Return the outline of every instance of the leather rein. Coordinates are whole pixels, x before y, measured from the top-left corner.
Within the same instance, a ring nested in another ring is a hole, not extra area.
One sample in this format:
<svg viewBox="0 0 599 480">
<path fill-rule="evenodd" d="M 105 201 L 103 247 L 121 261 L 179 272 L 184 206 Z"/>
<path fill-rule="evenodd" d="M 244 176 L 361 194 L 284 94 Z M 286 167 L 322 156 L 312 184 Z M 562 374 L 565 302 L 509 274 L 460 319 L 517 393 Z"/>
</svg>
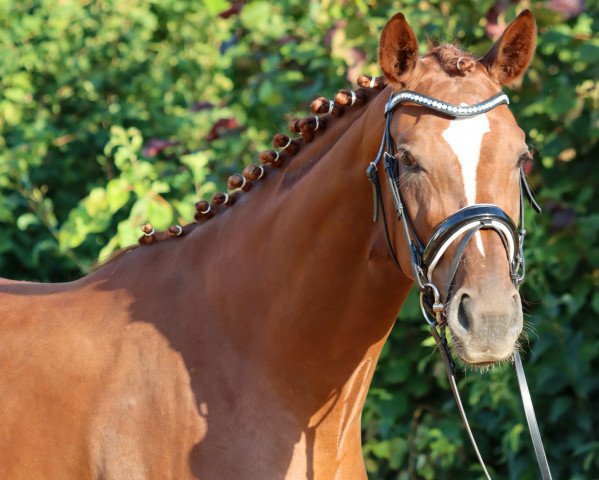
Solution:
<svg viewBox="0 0 599 480">
<path fill-rule="evenodd" d="M 456 366 L 447 343 L 445 308 L 438 288 L 432 283 L 432 272 L 449 246 L 459 239 L 456 255 L 451 266 L 448 285 L 452 282 L 467 244 L 477 231 L 484 230 L 493 230 L 499 235 L 506 250 L 510 269 L 510 276 L 517 289 L 525 278 L 525 266 L 523 247 L 526 231 L 524 227 L 524 196 L 528 200 L 535 211 L 540 213 L 541 209 L 528 186 L 524 173 L 520 168 L 520 203 L 519 226 L 498 206 L 490 204 L 476 204 L 467 206 L 452 214 L 440 224 L 426 244 L 420 240 L 406 209 L 399 185 L 399 165 L 395 153 L 395 146 L 391 132 L 393 113 L 402 104 L 407 102 L 419 105 L 451 117 L 464 118 L 483 114 L 500 105 L 509 105 L 508 95 L 501 92 L 480 103 L 469 105 L 455 105 L 412 91 L 404 90 L 393 94 L 385 107 L 385 129 L 378 154 L 367 170 L 367 175 L 373 187 L 374 223 L 382 216 L 387 246 L 396 265 L 401 268 L 390 237 L 378 171 L 378 167 L 382 159 L 397 216 L 401 224 L 409 249 L 412 272 L 420 293 L 421 310 L 441 353 L 452 392 L 475 453 L 487 479 L 491 479 L 474 438 L 460 397 L 455 378 Z M 513 358 L 524 409 L 542 479 L 551 480 L 551 475 L 519 353 L 515 350 Z"/>
</svg>

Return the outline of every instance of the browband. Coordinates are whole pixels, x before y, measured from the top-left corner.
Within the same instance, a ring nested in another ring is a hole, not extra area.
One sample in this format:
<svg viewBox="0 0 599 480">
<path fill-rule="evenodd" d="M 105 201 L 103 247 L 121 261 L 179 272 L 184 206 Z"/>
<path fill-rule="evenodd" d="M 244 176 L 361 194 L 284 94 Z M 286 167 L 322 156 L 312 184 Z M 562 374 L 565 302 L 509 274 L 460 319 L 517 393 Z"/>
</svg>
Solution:
<svg viewBox="0 0 599 480">
<path fill-rule="evenodd" d="M 505 93 L 500 92 L 484 101 L 476 104 L 468 105 L 464 104 L 460 105 L 456 105 L 432 98 L 410 90 L 405 90 L 394 94 L 386 105 L 385 110 L 386 116 L 389 112 L 393 112 L 398 105 L 406 102 L 415 103 L 426 107 L 441 113 L 447 114 L 454 117 L 468 117 L 485 113 L 502 104 L 509 105 L 509 98 Z"/>
</svg>

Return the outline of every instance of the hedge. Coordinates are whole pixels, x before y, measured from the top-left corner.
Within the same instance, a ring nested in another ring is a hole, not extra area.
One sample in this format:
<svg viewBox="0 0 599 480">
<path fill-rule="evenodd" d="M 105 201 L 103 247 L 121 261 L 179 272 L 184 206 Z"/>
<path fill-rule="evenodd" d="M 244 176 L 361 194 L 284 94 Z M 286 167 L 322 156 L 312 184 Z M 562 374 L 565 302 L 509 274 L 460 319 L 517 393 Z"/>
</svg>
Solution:
<svg viewBox="0 0 599 480">
<path fill-rule="evenodd" d="M 350 86 L 360 73 L 379 74 L 375 53 L 382 25 L 399 8 L 396 2 L 282 0 L 276 3 L 259 0 L 233 4 L 223 0 L 143 0 L 88 2 L 42 0 L 0 3 L 0 274 L 11 278 L 46 281 L 68 281 L 88 272 L 95 263 L 117 249 L 135 242 L 142 222 L 149 221 L 159 228 L 192 221 L 194 201 L 224 188 L 227 176 L 255 159 L 277 131 L 286 131 L 286 119 L 306 111 L 310 100 Z M 510 5 L 500 17 L 509 20 L 525 5 L 533 9 L 539 24 L 538 52 L 521 89 L 510 93 L 513 111 L 537 153 L 530 180 L 545 210 L 541 216 L 528 212 L 528 277 L 523 289 L 526 313 L 525 363 L 555 478 L 587 479 L 599 476 L 599 347 L 599 228 L 597 167 L 599 122 L 599 5 L 594 1 L 577 12 L 558 13 L 559 2 L 525 1 Z M 370 479 L 429 479 L 482 478 L 453 404 L 448 386 L 412 296 L 381 356 L 363 416 L 364 453 Z M 495 478 L 532 479 L 537 476 L 512 369 L 503 366 L 484 375 L 467 370 L 460 381 L 481 446 Z M 404 0 L 400 5 L 425 47 L 427 38 L 459 42 L 478 55 L 492 45 L 484 26 L 492 1 Z"/>
</svg>

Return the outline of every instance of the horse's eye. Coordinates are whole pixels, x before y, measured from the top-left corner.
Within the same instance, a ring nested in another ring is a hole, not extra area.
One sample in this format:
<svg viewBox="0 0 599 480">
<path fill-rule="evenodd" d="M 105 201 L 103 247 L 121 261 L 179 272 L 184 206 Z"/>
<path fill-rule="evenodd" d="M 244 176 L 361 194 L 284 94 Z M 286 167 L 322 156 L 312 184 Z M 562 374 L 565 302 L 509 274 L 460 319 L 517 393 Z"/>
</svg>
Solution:
<svg viewBox="0 0 599 480">
<path fill-rule="evenodd" d="M 405 167 L 410 168 L 418 168 L 419 166 L 415 159 L 413 157 L 407 150 L 401 148 L 395 156 L 397 160 L 401 162 Z"/>
</svg>

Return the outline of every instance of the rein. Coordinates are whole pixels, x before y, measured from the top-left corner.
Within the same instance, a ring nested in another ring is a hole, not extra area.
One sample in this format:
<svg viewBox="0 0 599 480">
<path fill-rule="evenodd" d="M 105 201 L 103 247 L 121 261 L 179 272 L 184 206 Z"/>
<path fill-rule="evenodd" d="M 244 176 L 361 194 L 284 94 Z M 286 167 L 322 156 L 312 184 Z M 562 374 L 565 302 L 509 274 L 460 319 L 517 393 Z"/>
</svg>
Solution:
<svg viewBox="0 0 599 480">
<path fill-rule="evenodd" d="M 433 271 L 445 252 L 458 238 L 463 237 L 458 244 L 456 255 L 451 266 L 448 285 L 452 282 L 468 242 L 479 230 L 494 230 L 499 236 L 506 250 L 512 281 L 517 289 L 525 278 L 525 265 L 523 246 L 526 233 L 524 226 L 524 196 L 528 200 L 535 211 L 540 213 L 540 207 L 534 198 L 521 168 L 520 171 L 520 203 L 519 226 L 498 206 L 490 204 L 476 204 L 467 206 L 452 214 L 440 224 L 426 244 L 420 240 L 406 209 L 399 185 L 399 165 L 395 155 L 395 146 L 391 133 L 391 125 L 394 111 L 405 102 L 417 104 L 451 117 L 471 117 L 485 113 L 500 105 L 509 105 L 508 95 L 501 92 L 480 103 L 469 105 L 455 105 L 411 91 L 400 91 L 392 95 L 385 107 L 385 127 L 379 151 L 376 158 L 369 166 L 366 173 L 373 187 L 374 223 L 378 219 L 379 209 L 382 217 L 387 246 L 396 265 L 401 268 L 390 237 L 378 171 L 378 166 L 382 159 L 396 212 L 409 247 L 412 272 L 420 292 L 421 311 L 441 352 L 450 386 L 460 414 L 477 457 L 487 479 L 491 479 L 477 445 L 468 421 L 455 380 L 456 367 L 447 343 L 445 307 L 438 289 L 432 282 Z M 538 464 L 543 480 L 552 480 L 520 356 L 516 350 L 513 356 L 522 401 Z"/>
</svg>

